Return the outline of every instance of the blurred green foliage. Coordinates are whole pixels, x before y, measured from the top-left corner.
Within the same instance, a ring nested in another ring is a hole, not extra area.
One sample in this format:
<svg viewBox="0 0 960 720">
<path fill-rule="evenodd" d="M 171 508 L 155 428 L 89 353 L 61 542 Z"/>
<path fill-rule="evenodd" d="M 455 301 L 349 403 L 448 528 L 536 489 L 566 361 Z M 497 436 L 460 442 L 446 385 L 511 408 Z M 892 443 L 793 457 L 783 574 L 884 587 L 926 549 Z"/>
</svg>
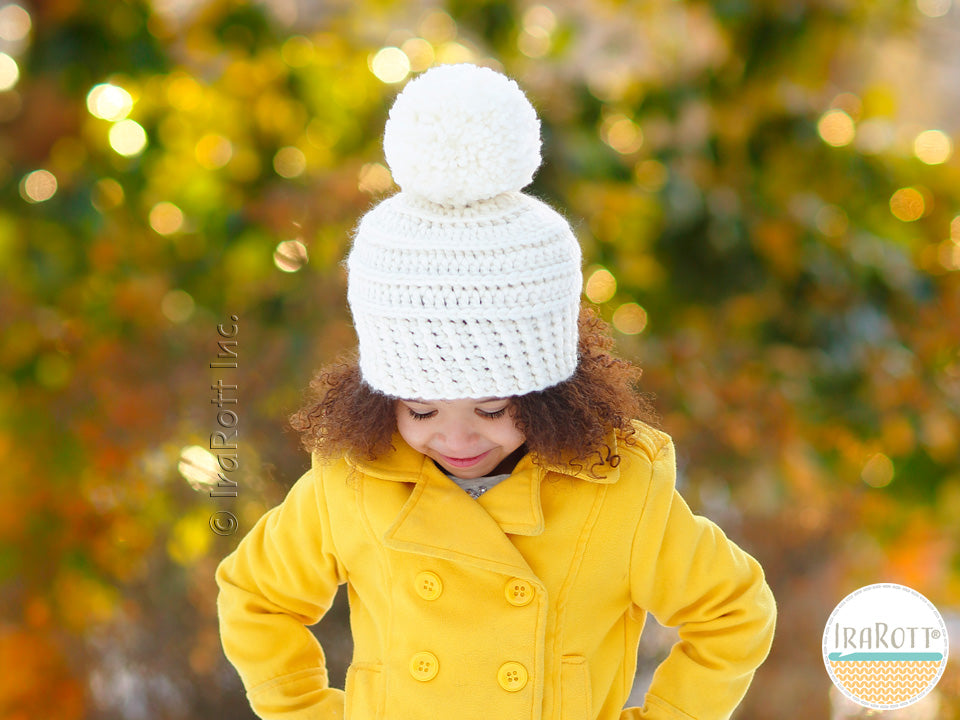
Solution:
<svg viewBox="0 0 960 720">
<path fill-rule="evenodd" d="M 0 6 L 0 455 L 4 469 L 0 493 L 0 717 L 11 718 L 250 717 L 241 687 L 218 649 L 212 569 L 264 510 L 277 502 L 308 462 L 284 424 L 315 368 L 353 346 L 340 263 L 358 216 L 394 189 L 379 146 L 385 114 L 402 80 L 434 63 L 468 60 L 500 68 L 520 82 L 542 115 L 545 163 L 530 189 L 568 214 L 585 248 L 587 295 L 615 325 L 620 351 L 641 363 L 666 429 L 678 440 L 684 495 L 761 559 L 782 607 L 778 640 L 737 718 L 831 718 L 829 683 L 819 656 L 819 637 L 832 605 L 857 586 L 885 580 L 910 585 L 955 617 L 960 605 L 960 162 L 952 150 L 958 133 L 956 75 L 960 11 L 948 2 L 613 2 L 451 2 L 436 6 L 375 0 L 356 3 L 102 0 Z M 215 498 L 177 469 L 184 447 L 206 445 L 218 422 L 210 384 L 237 384 L 240 456 L 237 498 Z M 341 602 L 320 628 L 336 682 L 350 656 L 344 608 Z M 238 315 L 238 368 L 217 370 L 217 326 Z M 960 718 L 960 677 L 954 667 L 940 683 L 932 718 Z M 239 535 L 219 537 L 207 523 L 218 509 L 236 513 Z M 648 667 L 661 651 L 654 638 L 642 659 Z"/>
</svg>

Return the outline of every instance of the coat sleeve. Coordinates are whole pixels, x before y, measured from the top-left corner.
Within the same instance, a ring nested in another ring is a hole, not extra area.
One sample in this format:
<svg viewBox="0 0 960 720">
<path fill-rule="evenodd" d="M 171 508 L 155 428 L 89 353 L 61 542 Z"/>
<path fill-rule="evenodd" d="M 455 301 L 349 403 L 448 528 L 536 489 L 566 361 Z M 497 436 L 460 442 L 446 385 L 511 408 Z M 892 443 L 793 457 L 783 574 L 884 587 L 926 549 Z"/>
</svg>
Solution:
<svg viewBox="0 0 960 720">
<path fill-rule="evenodd" d="M 294 484 L 283 503 L 267 512 L 217 568 L 218 608 L 221 639 L 225 653 L 240 675 L 253 711 L 264 720 L 331 720 L 344 717 L 344 692 L 329 687 L 324 654 L 316 639 L 306 626 L 318 622 L 332 604 L 338 585 L 346 581 L 345 571 L 336 556 L 316 465 Z"/>
<path fill-rule="evenodd" d="M 662 625 L 678 627 L 679 640 L 654 675 L 642 708 L 625 709 L 622 720 L 725 720 L 744 697 L 755 670 L 767 656 L 773 637 L 776 614 L 775 602 L 759 564 L 725 536 L 718 526 L 693 514 L 675 489 L 675 461 L 673 443 L 666 442 L 652 465 L 651 483 L 632 549 L 631 591 L 634 604 L 651 612 Z"/>
</svg>

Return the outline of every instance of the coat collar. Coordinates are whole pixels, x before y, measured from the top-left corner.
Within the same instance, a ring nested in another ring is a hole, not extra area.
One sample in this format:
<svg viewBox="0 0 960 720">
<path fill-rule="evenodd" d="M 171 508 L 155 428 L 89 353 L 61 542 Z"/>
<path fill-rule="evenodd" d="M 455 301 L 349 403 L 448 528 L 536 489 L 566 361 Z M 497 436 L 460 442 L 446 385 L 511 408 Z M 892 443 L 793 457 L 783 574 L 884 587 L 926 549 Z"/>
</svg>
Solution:
<svg viewBox="0 0 960 720">
<path fill-rule="evenodd" d="M 416 483 L 428 469 L 438 471 L 432 460 L 410 447 L 396 432 L 391 441 L 391 449 L 374 460 L 359 459 L 348 453 L 346 459 L 349 464 L 364 474 L 381 479 L 395 481 Z M 529 454 L 521 459 L 514 471 L 513 476 L 526 472 L 532 472 L 542 480 L 547 473 L 554 472 L 591 482 L 607 484 L 616 482 L 619 478 L 619 467 L 603 467 L 601 472 L 594 473 L 589 463 L 574 463 L 567 459 L 557 463 L 542 462 L 535 455 Z M 617 453 L 617 437 L 615 433 L 611 433 L 605 442 L 611 453 Z"/>
<path fill-rule="evenodd" d="M 587 466 L 541 463 L 530 453 L 521 459 L 510 476 L 475 501 L 442 472 L 429 458 L 413 449 L 397 434 L 393 437 L 391 450 L 375 460 L 369 461 L 347 456 L 348 463 L 367 476 L 383 480 L 414 484 L 410 496 L 384 537 L 385 544 L 398 549 L 480 565 L 496 571 L 535 579 L 529 567 L 507 535 L 540 535 L 545 528 L 541 501 L 541 483 L 551 472 L 593 483 L 608 484 L 619 480 L 619 469 L 606 467 L 604 474 L 592 474 Z M 608 442 L 611 450 L 616 451 L 616 439 L 612 435 Z"/>
</svg>

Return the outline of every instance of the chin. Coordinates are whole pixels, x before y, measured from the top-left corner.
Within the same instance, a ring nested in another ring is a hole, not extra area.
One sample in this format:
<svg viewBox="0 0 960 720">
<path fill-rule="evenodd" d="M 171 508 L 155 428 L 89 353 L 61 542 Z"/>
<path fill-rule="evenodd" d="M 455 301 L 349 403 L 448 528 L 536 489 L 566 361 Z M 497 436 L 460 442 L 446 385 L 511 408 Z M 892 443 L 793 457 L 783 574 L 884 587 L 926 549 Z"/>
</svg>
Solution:
<svg viewBox="0 0 960 720">
<path fill-rule="evenodd" d="M 488 459 L 476 466 L 468 467 L 458 467 L 452 466 L 438 458 L 434 458 L 443 469 L 447 473 L 463 479 L 474 479 L 482 477 L 492 472 L 500 461 L 499 457 L 496 461 Z"/>
<path fill-rule="evenodd" d="M 483 475 L 485 473 L 479 473 L 473 469 L 454 468 L 440 462 L 440 464 L 445 473 L 464 479 L 474 479 Z"/>
</svg>

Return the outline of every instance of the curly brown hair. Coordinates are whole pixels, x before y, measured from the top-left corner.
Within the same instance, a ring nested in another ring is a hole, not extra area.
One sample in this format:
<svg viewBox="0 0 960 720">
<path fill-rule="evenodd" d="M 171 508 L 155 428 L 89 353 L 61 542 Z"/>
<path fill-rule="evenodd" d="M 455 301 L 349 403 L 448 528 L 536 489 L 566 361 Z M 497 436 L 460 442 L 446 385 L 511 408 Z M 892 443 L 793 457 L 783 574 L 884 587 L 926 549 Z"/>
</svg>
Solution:
<svg viewBox="0 0 960 720">
<path fill-rule="evenodd" d="M 596 471 L 604 466 L 616 467 L 620 458 L 606 442 L 610 431 L 621 430 L 628 445 L 632 440 L 634 418 L 656 425 L 657 420 L 650 400 L 636 388 L 642 371 L 638 366 L 611 354 L 613 342 L 608 326 L 591 307 L 583 306 L 579 318 L 578 367 L 571 378 L 547 389 L 513 397 L 510 411 L 529 451 L 548 463 L 566 462 Z M 289 418 L 290 426 L 300 434 L 303 445 L 309 451 L 329 456 L 349 451 L 371 460 L 391 449 L 391 439 L 396 431 L 395 398 L 374 390 L 362 380 L 356 351 L 321 369 L 310 382 L 310 401 Z"/>
</svg>

